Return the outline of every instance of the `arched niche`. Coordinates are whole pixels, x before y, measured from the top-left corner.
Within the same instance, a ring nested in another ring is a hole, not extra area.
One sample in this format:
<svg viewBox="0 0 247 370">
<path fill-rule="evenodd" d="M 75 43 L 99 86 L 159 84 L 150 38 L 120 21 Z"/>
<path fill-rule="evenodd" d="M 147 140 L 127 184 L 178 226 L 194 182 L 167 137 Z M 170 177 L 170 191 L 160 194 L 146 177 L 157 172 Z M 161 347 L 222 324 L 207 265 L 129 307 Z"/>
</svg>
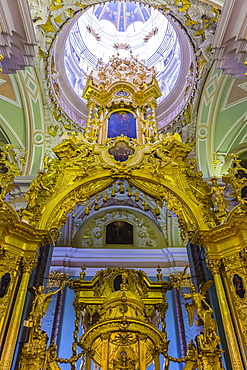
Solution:
<svg viewBox="0 0 247 370">
<path fill-rule="evenodd" d="M 112 249 L 121 248 L 163 248 L 167 247 L 167 242 L 164 234 L 161 230 L 157 223 L 140 210 L 132 209 L 128 207 L 114 207 L 103 209 L 89 217 L 84 221 L 75 236 L 72 244 L 78 248 L 114 248 Z M 122 222 L 127 223 L 133 227 L 133 239 L 131 243 L 125 242 L 107 243 L 107 228 L 115 222 Z"/>
<path fill-rule="evenodd" d="M 14 75 L 1 75 L 0 94 L 1 115 L 0 118 L 0 143 L 10 143 L 14 145 L 16 154 L 25 157 L 22 166 L 22 176 L 35 175 L 42 166 L 43 159 L 45 155 L 45 147 L 48 153 L 49 147 L 48 139 L 45 146 L 45 122 L 44 117 L 47 110 L 44 104 L 38 73 L 34 68 L 28 67 L 25 70 L 19 71 Z"/>
</svg>

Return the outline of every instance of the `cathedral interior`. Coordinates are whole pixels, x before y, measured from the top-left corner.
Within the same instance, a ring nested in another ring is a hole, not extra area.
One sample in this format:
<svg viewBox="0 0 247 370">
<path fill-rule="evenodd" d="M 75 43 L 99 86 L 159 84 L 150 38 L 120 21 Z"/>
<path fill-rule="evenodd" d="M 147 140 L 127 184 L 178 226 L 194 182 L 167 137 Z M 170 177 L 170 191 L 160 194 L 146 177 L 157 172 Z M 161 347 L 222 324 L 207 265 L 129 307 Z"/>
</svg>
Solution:
<svg viewBox="0 0 247 370">
<path fill-rule="evenodd" d="M 246 0 L 158 0 L 97 2 L 91 0 L 0 0 L 0 370 L 243 370 L 247 369 L 247 236 L 247 14 Z"/>
</svg>

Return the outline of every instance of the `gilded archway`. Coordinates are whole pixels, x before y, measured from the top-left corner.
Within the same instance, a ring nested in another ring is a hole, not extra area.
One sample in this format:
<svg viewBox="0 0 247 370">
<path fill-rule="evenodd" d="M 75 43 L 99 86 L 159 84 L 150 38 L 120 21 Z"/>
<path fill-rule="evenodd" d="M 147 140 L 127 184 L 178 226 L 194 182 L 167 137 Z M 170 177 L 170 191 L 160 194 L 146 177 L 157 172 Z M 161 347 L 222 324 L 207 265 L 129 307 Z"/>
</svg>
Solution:
<svg viewBox="0 0 247 370">
<path fill-rule="evenodd" d="M 210 210 L 210 186 L 202 180 L 201 173 L 197 172 L 194 161 L 188 157 L 191 147 L 181 142 L 179 135 L 173 135 L 161 136 L 159 140 L 147 146 L 139 145 L 135 140 L 122 136 L 112 139 L 108 139 L 105 144 L 92 144 L 81 134 L 73 134 L 53 149 L 57 157 L 53 159 L 45 158 L 45 170 L 40 172 L 37 178 L 33 182 L 27 195 L 28 205 L 22 216 L 31 224 L 40 229 L 47 230 L 60 229 L 65 222 L 67 214 L 73 210 L 76 204 L 84 202 L 110 186 L 117 180 L 126 180 L 144 193 L 162 203 L 166 202 L 168 209 L 177 214 L 183 237 L 187 240 L 197 229 L 206 230 L 216 224 L 215 216 Z M 115 146 L 117 142 L 124 142 L 134 150 L 134 154 L 129 157 L 125 162 L 116 161 L 113 156 L 109 154 L 109 149 Z"/>
</svg>

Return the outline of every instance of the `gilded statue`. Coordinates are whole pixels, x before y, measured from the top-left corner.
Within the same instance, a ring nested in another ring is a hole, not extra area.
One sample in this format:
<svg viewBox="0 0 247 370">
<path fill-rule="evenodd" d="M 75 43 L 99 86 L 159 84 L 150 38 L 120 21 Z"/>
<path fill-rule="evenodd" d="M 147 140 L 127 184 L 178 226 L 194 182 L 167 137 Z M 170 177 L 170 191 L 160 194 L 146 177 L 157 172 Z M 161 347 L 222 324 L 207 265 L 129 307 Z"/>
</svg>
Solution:
<svg viewBox="0 0 247 370">
<path fill-rule="evenodd" d="M 18 369 L 21 370 L 35 370 L 43 368 L 43 365 L 45 360 L 46 354 L 46 346 L 48 339 L 48 337 L 46 333 L 42 333 L 39 338 L 35 338 L 31 341 L 27 342 L 23 347 Z"/>
<path fill-rule="evenodd" d="M 185 306 L 187 310 L 188 314 L 189 321 L 189 325 L 192 326 L 194 319 L 194 312 L 196 312 L 198 319 L 195 323 L 199 326 L 203 325 L 201 334 L 196 337 L 198 351 L 206 357 L 203 361 L 208 361 L 207 358 L 208 354 L 214 355 L 220 365 L 221 359 L 221 351 L 219 348 L 220 338 L 217 334 L 217 326 L 215 321 L 212 316 L 213 311 L 210 305 L 206 301 L 206 293 L 212 284 L 211 280 L 200 285 L 199 293 L 197 293 L 195 285 L 191 285 L 190 294 L 184 294 L 180 288 L 181 293 L 186 300 L 190 299 L 193 301 L 190 303 L 186 303 Z M 194 361 L 197 356 L 197 354 L 191 342 L 191 347 L 188 346 L 188 350 L 187 354 L 188 360 L 186 365 L 184 369 L 195 369 L 195 365 Z"/>
<path fill-rule="evenodd" d="M 32 308 L 29 316 L 25 323 L 25 326 L 29 326 L 34 328 L 34 332 L 39 332 L 41 329 L 41 322 L 47 310 L 49 304 L 53 295 L 57 294 L 58 292 L 62 290 L 68 281 L 68 280 L 62 283 L 60 288 L 53 292 L 51 288 L 50 288 L 48 293 L 44 293 L 44 286 L 38 286 L 38 288 L 32 287 L 28 288 L 28 289 L 35 297 L 32 304 Z"/>
<path fill-rule="evenodd" d="M 211 315 L 213 311 L 209 304 L 205 301 L 207 291 L 210 287 L 212 285 L 212 281 L 208 281 L 208 282 L 201 284 L 199 293 L 196 292 L 196 288 L 194 284 L 191 286 L 190 290 L 190 294 L 186 294 L 183 292 L 181 287 L 180 286 L 180 290 L 185 300 L 187 300 L 191 299 L 193 301 L 190 303 L 186 303 L 185 306 L 188 313 L 189 323 L 190 327 L 191 326 L 193 325 L 194 317 L 194 312 L 195 310 L 198 318 L 198 319 L 196 323 L 198 325 L 205 325 L 209 324 L 210 318 L 213 320 L 211 316 Z M 204 307 L 206 306 L 207 308 Z"/>
<path fill-rule="evenodd" d="M 119 359 L 118 361 L 114 360 L 113 361 L 113 368 L 120 370 L 133 370 L 136 368 L 136 364 L 134 360 L 133 359 L 129 359 L 126 352 L 124 351 L 123 350 L 120 354 Z"/>
<path fill-rule="evenodd" d="M 222 187 L 217 184 L 217 178 L 211 178 L 212 186 L 210 194 L 212 195 L 212 200 L 216 207 L 218 212 L 226 212 L 226 206 L 224 200 L 224 192 L 226 188 L 227 187 Z"/>
<path fill-rule="evenodd" d="M 189 344 L 188 342 L 188 346 L 186 354 L 186 364 L 183 370 L 194 370 L 197 368 L 198 364 L 198 351 L 195 344 L 194 343 L 192 339 Z"/>
<path fill-rule="evenodd" d="M 54 190 L 50 188 L 46 183 L 46 172 L 42 170 L 43 171 L 38 171 L 38 175 L 37 178 L 34 179 L 30 185 L 30 188 L 27 193 L 26 196 L 27 199 L 30 207 L 34 207 L 36 205 L 38 197 L 40 196 L 40 193 L 44 191 L 45 196 L 49 196 L 52 192 Z"/>
</svg>

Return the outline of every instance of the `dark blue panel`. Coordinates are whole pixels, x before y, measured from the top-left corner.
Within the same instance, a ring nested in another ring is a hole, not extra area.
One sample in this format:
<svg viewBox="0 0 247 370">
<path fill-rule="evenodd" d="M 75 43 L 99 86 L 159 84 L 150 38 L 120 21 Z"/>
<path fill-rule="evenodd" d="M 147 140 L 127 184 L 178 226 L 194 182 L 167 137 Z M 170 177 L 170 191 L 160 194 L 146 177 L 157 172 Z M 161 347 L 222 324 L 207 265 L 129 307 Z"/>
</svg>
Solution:
<svg viewBox="0 0 247 370">
<path fill-rule="evenodd" d="M 123 111 L 118 111 L 120 112 L 116 112 L 111 115 L 108 121 L 108 138 L 113 138 L 121 135 L 122 134 L 130 138 L 136 138 L 136 120 L 131 112 Z"/>
</svg>

